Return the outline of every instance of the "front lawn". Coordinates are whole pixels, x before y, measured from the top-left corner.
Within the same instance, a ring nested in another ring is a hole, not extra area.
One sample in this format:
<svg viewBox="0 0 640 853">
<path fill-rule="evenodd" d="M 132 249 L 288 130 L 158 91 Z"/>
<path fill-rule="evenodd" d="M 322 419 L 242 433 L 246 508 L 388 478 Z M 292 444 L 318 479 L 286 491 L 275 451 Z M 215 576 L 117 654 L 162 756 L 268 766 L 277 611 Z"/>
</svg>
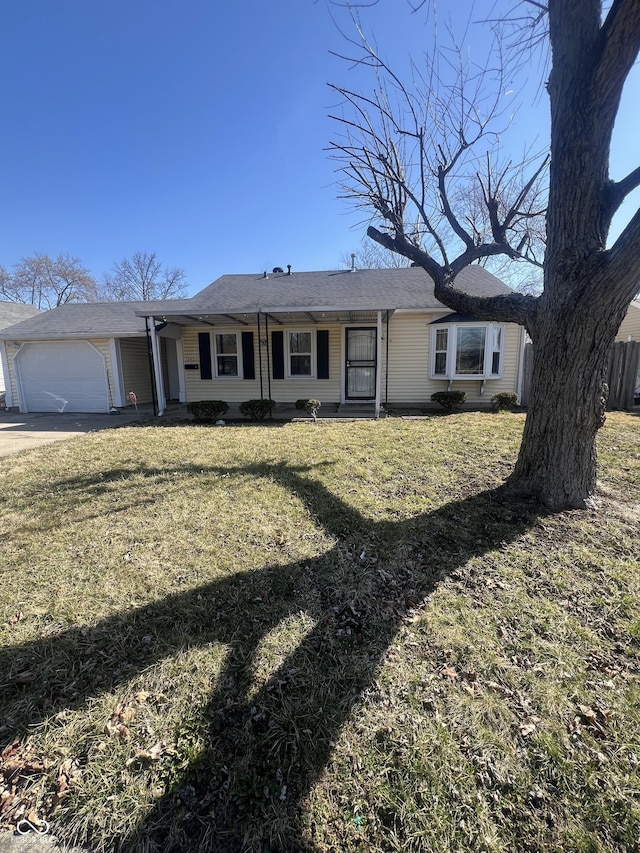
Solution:
<svg viewBox="0 0 640 853">
<path fill-rule="evenodd" d="M 191 426 L 133 427 L 106 431 L 4 459 L 4 487 L 0 505 L 1 741 L 0 824 L 10 828 L 22 817 L 50 821 L 56 835 L 101 851 L 334 852 L 342 851 L 485 851 L 615 853 L 640 850 L 640 418 L 612 413 L 600 438 L 600 511 L 547 514 L 531 503 L 506 501 L 498 488 L 515 459 L 524 417 L 470 413 L 417 421 L 269 425 L 214 428 Z"/>
</svg>

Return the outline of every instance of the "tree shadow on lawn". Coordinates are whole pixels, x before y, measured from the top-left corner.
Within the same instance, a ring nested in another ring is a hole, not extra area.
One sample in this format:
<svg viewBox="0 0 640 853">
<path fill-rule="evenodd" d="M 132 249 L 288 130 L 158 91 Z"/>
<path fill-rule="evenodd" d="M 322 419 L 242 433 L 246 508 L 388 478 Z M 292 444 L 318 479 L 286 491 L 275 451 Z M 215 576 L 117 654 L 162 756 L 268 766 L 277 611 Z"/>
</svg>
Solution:
<svg viewBox="0 0 640 853">
<path fill-rule="evenodd" d="M 87 700 L 126 682 L 160 660 L 185 649 L 217 642 L 227 646 L 225 662 L 204 712 L 209 747 L 159 801 L 134 833 L 100 842 L 108 849 L 158 851 L 298 851 L 315 849 L 303 827 L 304 799 L 328 762 L 341 729 L 376 676 L 383 657 L 407 615 L 433 592 L 439 581 L 471 559 L 519 537 L 539 517 L 538 506 L 508 499 L 497 489 L 449 503 L 432 512 L 403 521 L 371 521 L 302 470 L 283 464 L 259 464 L 235 469 L 220 469 L 220 474 L 271 478 L 303 500 L 313 520 L 336 540 L 335 548 L 322 556 L 281 566 L 264 565 L 111 617 L 93 627 L 75 628 L 0 652 L 0 681 L 5 684 L 26 668 L 36 672 L 34 683 L 10 688 L 3 715 L 20 732 L 68 707 L 81 708 Z M 287 618 L 308 613 L 310 629 L 256 692 L 250 693 L 261 642 Z M 113 646 L 129 650 L 126 666 L 113 669 Z M 197 468 L 184 471 L 195 476 L 217 470 Z M 88 648 L 95 667 L 85 669 Z"/>
</svg>

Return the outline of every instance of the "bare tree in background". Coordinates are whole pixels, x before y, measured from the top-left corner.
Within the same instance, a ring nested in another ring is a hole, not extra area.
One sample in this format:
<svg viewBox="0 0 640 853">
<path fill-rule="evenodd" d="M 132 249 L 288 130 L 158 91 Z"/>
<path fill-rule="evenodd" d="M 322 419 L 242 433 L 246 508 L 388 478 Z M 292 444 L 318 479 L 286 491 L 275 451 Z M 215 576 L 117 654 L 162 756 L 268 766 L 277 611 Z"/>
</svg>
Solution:
<svg viewBox="0 0 640 853">
<path fill-rule="evenodd" d="M 13 270 L 10 274 L 3 268 L 0 272 L 0 298 L 17 303 L 31 304 L 42 310 L 51 309 L 70 302 L 92 302 L 98 299 L 98 291 L 96 283 L 89 271 L 82 264 L 79 259 L 68 254 L 60 254 L 54 260 L 45 254 L 36 254 L 23 258 L 14 266 Z"/>
<path fill-rule="evenodd" d="M 531 40 L 547 39 L 551 49 L 551 70 L 547 84 L 551 113 L 550 161 L 525 158 L 521 164 L 499 163 L 496 144 L 506 123 L 502 110 L 508 56 L 498 51 L 483 68 L 472 67 L 458 51 L 438 55 L 414 70 L 412 87 L 405 86 L 361 33 L 359 65 L 368 64 L 377 76 L 375 90 L 367 96 L 336 85 L 346 111 L 337 117 L 345 135 L 330 146 L 342 167 L 344 194 L 370 215 L 369 238 L 420 265 L 434 282 L 436 298 L 456 311 L 483 319 L 524 324 L 534 342 L 534 369 L 527 416 L 518 460 L 507 484 L 514 492 L 532 495 L 553 508 L 589 506 L 596 487 L 596 436 L 605 419 L 608 352 L 640 281 L 640 211 L 636 212 L 610 249 L 606 242 L 612 218 L 628 194 L 640 184 L 640 166 L 617 183 L 609 177 L 610 143 L 622 91 L 640 49 L 640 3 L 635 0 L 614 0 L 604 8 L 600 0 L 548 0 L 548 5 L 527 0 L 517 4 L 517 11 L 532 10 Z M 500 256 L 542 266 L 544 289 L 539 297 L 517 293 L 487 298 L 473 297 L 456 287 L 456 276 L 467 265 Z M 473 183 L 482 202 L 479 214 L 458 203 Z M 546 244 L 541 252 L 539 221 L 544 214 Z M 517 46 L 520 56 L 526 55 L 522 42 Z"/>
<path fill-rule="evenodd" d="M 143 301 L 179 298 L 186 295 L 186 275 L 183 269 L 163 266 L 156 253 L 137 252 L 113 265 L 111 271 L 105 275 L 101 292 L 102 298 L 107 301 Z"/>
<path fill-rule="evenodd" d="M 363 240 L 354 253 L 345 252 L 340 255 L 339 266 L 350 269 L 354 264 L 356 269 L 376 269 L 403 268 L 411 265 L 411 261 L 403 256 L 389 250 L 370 240 Z"/>
<path fill-rule="evenodd" d="M 4 294 L 10 290 L 11 282 L 11 278 L 10 274 L 6 268 L 2 265 L 0 265 L 0 297 L 6 301 L 8 301 Z"/>
</svg>

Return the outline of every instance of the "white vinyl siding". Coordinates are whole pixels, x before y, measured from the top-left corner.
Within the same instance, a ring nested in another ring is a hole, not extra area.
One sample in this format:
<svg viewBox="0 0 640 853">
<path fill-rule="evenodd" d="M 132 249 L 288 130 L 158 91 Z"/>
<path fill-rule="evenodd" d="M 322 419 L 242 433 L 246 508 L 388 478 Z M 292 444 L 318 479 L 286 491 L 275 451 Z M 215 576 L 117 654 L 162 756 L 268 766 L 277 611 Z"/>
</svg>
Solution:
<svg viewBox="0 0 640 853">
<path fill-rule="evenodd" d="M 640 301 L 634 301 L 629 308 L 627 314 L 620 327 L 616 339 L 618 341 L 626 341 L 630 340 L 640 341 Z"/>
<path fill-rule="evenodd" d="M 284 379 L 276 380 L 271 376 L 271 397 L 277 401 L 289 403 L 301 398 L 315 398 L 324 403 L 338 403 L 341 398 L 341 375 L 342 353 L 341 346 L 342 326 L 323 324 L 321 328 L 329 331 L 329 380 L 321 380 L 307 376 L 288 376 Z M 215 378 L 211 380 L 201 380 L 199 369 L 184 369 L 186 401 L 222 399 L 231 404 L 237 404 L 246 400 L 260 397 L 260 363 L 257 326 L 247 326 L 240 330 L 253 332 L 254 350 L 255 380 L 237 379 L 233 377 Z M 198 332 L 212 332 L 211 327 L 186 327 L 183 331 L 183 364 L 199 364 Z M 261 346 L 263 397 L 269 397 L 269 381 L 267 365 L 267 346 Z M 269 334 L 275 329 L 285 332 L 285 369 L 286 373 L 287 331 L 301 331 L 300 327 L 274 326 L 270 324 Z M 262 338 L 266 339 L 265 327 L 263 323 L 260 330 Z M 315 326 L 311 331 L 315 339 Z M 315 364 L 312 369 L 315 375 Z"/>
<path fill-rule="evenodd" d="M 403 405 L 428 408 L 433 405 L 430 401 L 431 394 L 447 389 L 448 377 L 430 377 L 430 333 L 432 321 L 438 318 L 438 314 L 396 313 L 390 318 L 388 343 L 386 323 L 383 323 L 382 355 L 383 359 L 382 388 L 382 403 L 387 399 L 390 407 Z M 491 397 L 501 391 L 516 392 L 517 384 L 517 371 L 520 341 L 520 327 L 514 324 L 506 324 L 501 327 L 504 336 L 501 377 L 458 379 L 452 380 L 452 389 L 466 392 L 468 406 L 489 406 Z M 388 377 L 385 370 L 387 345 L 389 354 Z M 489 337 L 490 347 L 494 343 Z M 441 335 L 440 344 L 444 343 Z"/>
</svg>

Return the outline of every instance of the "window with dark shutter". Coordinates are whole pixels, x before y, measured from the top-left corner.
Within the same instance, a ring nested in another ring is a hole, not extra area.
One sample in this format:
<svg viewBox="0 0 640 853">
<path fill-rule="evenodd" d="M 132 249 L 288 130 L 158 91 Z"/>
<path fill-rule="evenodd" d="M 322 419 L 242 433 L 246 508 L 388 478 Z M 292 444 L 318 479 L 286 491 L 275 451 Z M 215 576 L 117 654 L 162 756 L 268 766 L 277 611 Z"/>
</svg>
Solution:
<svg viewBox="0 0 640 853">
<path fill-rule="evenodd" d="M 246 380 L 255 380 L 254 344 L 254 339 L 253 332 L 247 332 L 243 331 L 241 336 L 242 340 L 243 377 Z"/>
<path fill-rule="evenodd" d="M 317 344 L 317 379 L 329 379 L 329 330 L 318 330 L 316 342 Z"/>
<path fill-rule="evenodd" d="M 199 356 L 200 362 L 200 378 L 209 380 L 213 378 L 212 371 L 211 344 L 210 334 L 207 332 L 198 333 Z"/>
<path fill-rule="evenodd" d="M 272 363 L 273 379 L 284 379 L 284 335 L 282 331 L 272 331 Z"/>
</svg>

